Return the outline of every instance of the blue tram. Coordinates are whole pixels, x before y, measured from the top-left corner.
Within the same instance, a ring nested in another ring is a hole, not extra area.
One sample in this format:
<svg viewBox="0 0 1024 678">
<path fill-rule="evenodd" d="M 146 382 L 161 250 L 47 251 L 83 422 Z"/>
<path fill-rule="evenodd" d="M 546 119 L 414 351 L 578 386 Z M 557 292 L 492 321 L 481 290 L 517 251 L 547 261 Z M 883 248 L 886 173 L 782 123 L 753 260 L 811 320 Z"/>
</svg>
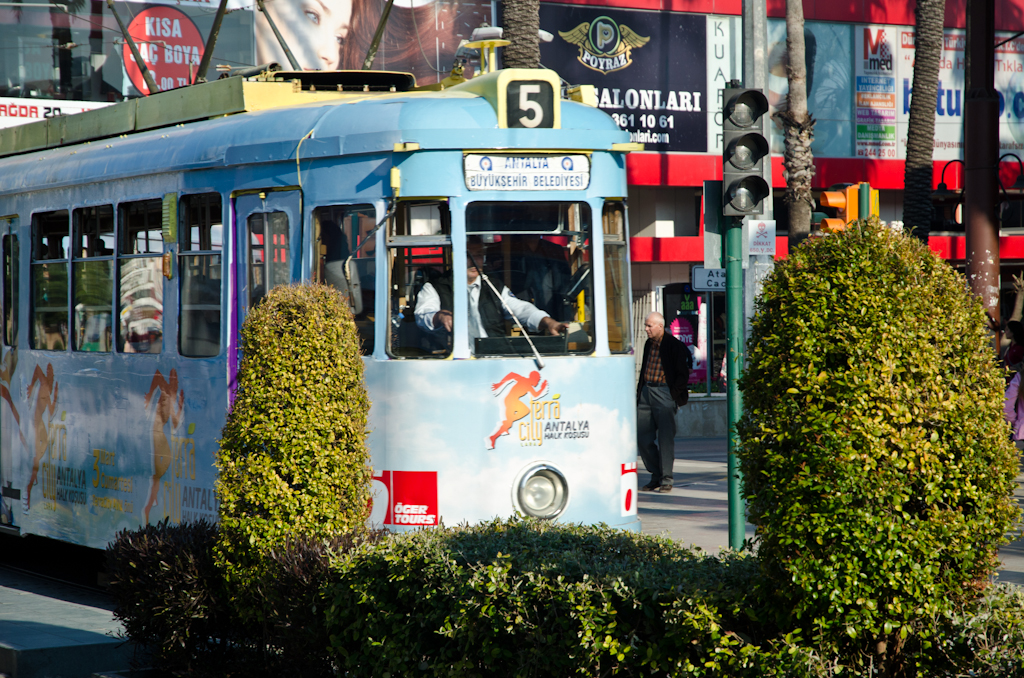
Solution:
<svg viewBox="0 0 1024 678">
<path fill-rule="evenodd" d="M 369 441 L 374 472 L 372 523 L 398 530 L 521 514 L 639 530 L 624 155 L 636 147 L 606 114 L 564 95 L 553 71 L 508 69 L 487 73 L 447 89 L 417 89 L 410 75 L 378 72 L 276 73 L 226 79 L 4 131 L 0 138 L 0 397 L 0 528 L 103 548 L 118 530 L 161 520 L 216 519 L 215 455 L 237 372 L 240 326 L 249 310 L 274 286 L 309 279 L 337 286 L 349 297 L 359 333 L 371 406 Z"/>
</svg>

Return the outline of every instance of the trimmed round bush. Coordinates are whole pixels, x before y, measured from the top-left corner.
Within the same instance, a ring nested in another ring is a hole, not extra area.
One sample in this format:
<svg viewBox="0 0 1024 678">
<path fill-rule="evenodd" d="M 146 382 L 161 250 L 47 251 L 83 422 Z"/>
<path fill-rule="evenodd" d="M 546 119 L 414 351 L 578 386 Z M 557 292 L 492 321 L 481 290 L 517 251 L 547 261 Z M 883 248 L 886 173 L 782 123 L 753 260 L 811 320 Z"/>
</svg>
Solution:
<svg viewBox="0 0 1024 678">
<path fill-rule="evenodd" d="M 370 470 L 365 438 L 369 402 L 363 382 L 357 334 L 349 309 L 339 293 L 330 287 L 314 283 L 275 287 L 247 317 L 241 331 L 243 353 L 233 408 L 227 417 L 217 461 L 220 528 L 217 559 L 229 582 L 244 598 L 247 593 L 267 598 L 253 589 L 269 579 L 261 569 L 271 561 L 265 556 L 295 539 L 330 540 L 341 534 L 362 529 L 368 514 Z M 250 612 L 262 619 L 258 604 Z"/>
<path fill-rule="evenodd" d="M 776 600 L 783 627 L 798 627 L 821 651 L 836 648 L 853 663 L 871 663 L 885 674 L 899 673 L 902 656 L 931 646 L 930 620 L 958 610 L 978 597 L 998 564 L 997 551 L 1019 515 L 1012 497 L 1019 460 L 1002 414 L 1004 386 L 981 305 L 968 291 L 965 279 L 915 239 L 889 230 L 873 219 L 833 235 L 808 240 L 772 272 L 759 299 L 742 384 L 745 410 L 739 427 L 741 468 L 768 596 Z"/>
</svg>

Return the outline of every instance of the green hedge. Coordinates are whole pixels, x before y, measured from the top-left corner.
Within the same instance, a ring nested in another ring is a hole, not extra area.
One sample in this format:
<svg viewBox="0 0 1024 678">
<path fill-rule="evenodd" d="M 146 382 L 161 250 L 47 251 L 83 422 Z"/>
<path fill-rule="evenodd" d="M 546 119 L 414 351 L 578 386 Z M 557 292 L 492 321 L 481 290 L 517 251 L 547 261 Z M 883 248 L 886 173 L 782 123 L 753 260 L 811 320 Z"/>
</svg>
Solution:
<svg viewBox="0 0 1024 678">
<path fill-rule="evenodd" d="M 739 428 L 741 461 L 750 519 L 757 527 L 758 556 L 764 567 L 766 595 L 775 599 L 781 627 L 802 626 L 814 646 L 896 673 L 909 667 L 911 653 L 927 657 L 938 627 L 933 619 L 967 613 L 998 563 L 998 549 L 1020 514 L 1012 498 L 1019 461 L 1002 414 L 1003 387 L 982 308 L 969 292 L 964 278 L 917 241 L 873 222 L 862 222 L 838 234 L 808 240 L 775 268 L 758 299 L 742 386 L 745 411 Z"/>
<path fill-rule="evenodd" d="M 269 554 L 276 566 L 266 568 L 260 586 L 274 602 L 264 631 L 237 616 L 211 558 L 217 528 L 208 524 L 169 526 L 165 523 L 122 535 L 110 548 L 116 613 L 131 639 L 151 650 L 156 667 L 200 677 L 441 676 L 704 676 L 708 678 L 879 676 L 856 657 L 818 646 L 797 629 L 774 626 L 774 601 L 762 596 L 757 559 L 728 551 L 714 558 L 663 539 L 597 528 L 513 520 L 482 525 L 395 535 L 374 533 L 332 542 L 294 541 Z M 993 587 L 977 605 L 927 620 L 932 647 L 908 651 L 905 675 L 935 678 L 1024 676 L 1024 593 L 1014 587 Z"/>
<path fill-rule="evenodd" d="M 213 550 L 217 537 L 217 527 L 206 520 L 171 526 L 166 518 L 158 524 L 144 526 L 134 531 L 122 530 L 107 548 L 107 568 L 110 575 L 110 592 L 116 605 L 114 616 L 123 625 L 125 634 L 139 647 L 147 650 L 150 656 L 139 660 L 176 670 L 193 670 L 212 661 L 218 663 L 233 640 L 233 616 L 228 606 L 221 575 L 214 562 Z"/>
<path fill-rule="evenodd" d="M 764 616 L 751 596 L 758 570 L 753 557 L 729 553 L 715 559 L 663 539 L 612 530 L 513 519 L 470 527 L 446 528 L 396 535 L 376 546 L 357 550 L 337 564 L 327 617 L 332 645 L 346 669 L 359 676 L 537 676 L 660 675 L 737 676 L 790 675 L 800 653 L 765 652 L 752 643 L 765 638 Z"/>
<path fill-rule="evenodd" d="M 275 571 L 265 572 L 261 568 L 274 566 L 266 555 L 295 539 L 327 541 L 362 527 L 368 514 L 370 471 L 365 436 L 369 403 L 363 383 L 357 333 L 347 305 L 336 289 L 315 283 L 276 287 L 248 314 L 241 331 L 243 353 L 233 407 L 227 418 L 217 459 L 220 532 L 217 560 L 237 598 L 239 614 L 261 624 L 273 605 L 260 585 L 278 575 Z"/>
</svg>

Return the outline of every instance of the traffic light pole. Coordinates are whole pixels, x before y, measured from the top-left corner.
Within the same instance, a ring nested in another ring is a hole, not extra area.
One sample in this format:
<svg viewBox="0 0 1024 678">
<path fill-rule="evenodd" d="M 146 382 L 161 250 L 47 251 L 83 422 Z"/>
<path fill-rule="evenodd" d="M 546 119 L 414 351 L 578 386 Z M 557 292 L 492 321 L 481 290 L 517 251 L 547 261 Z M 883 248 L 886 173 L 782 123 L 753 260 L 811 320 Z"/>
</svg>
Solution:
<svg viewBox="0 0 1024 678">
<path fill-rule="evenodd" d="M 727 391 L 728 441 L 728 499 L 729 547 L 737 550 L 741 548 L 745 537 L 745 507 L 741 494 L 742 479 L 740 473 L 737 453 L 739 442 L 737 427 L 742 411 L 742 396 L 737 382 L 743 368 L 744 354 L 744 317 L 742 217 L 730 217 L 728 221 L 725 236 L 726 287 L 727 303 Z"/>
<path fill-rule="evenodd" d="M 728 348 L 727 355 L 729 446 L 728 462 L 729 546 L 735 549 L 741 548 L 745 537 L 745 509 L 741 494 L 742 481 L 737 456 L 739 441 L 736 427 L 742 412 L 742 401 L 738 381 L 743 368 L 745 325 L 743 258 L 743 217 L 761 214 L 764 201 L 771 201 L 771 189 L 763 176 L 765 165 L 770 164 L 770 145 L 764 132 L 765 118 L 770 109 L 767 99 L 760 89 L 745 89 L 731 82 L 723 91 L 723 154 L 722 215 L 730 217 L 725 236 Z"/>
</svg>

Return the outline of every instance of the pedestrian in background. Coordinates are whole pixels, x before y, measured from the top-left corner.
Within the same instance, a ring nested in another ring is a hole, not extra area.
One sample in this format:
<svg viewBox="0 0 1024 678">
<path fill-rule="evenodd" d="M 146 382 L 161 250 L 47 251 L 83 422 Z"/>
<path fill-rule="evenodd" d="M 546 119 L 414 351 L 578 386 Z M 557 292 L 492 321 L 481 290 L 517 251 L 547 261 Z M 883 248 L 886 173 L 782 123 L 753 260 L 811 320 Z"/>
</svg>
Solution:
<svg viewBox="0 0 1024 678">
<path fill-rule="evenodd" d="M 676 431 L 675 415 L 678 407 L 687 404 L 689 375 L 692 367 L 692 357 L 689 348 L 665 330 L 665 320 L 662 314 L 655 312 L 648 315 L 645 321 L 645 329 L 648 339 L 645 343 L 643 359 L 637 389 L 637 441 L 639 452 L 646 468 L 652 475 L 651 482 L 640 489 L 647 491 L 670 492 L 673 486 L 674 442 Z"/>
<path fill-rule="evenodd" d="M 1024 395 L 1021 391 L 1021 373 L 1017 372 L 1012 378 L 1005 393 L 1004 412 L 1005 417 L 1011 426 L 1011 439 L 1019 450 L 1024 450 L 1024 405 L 1021 401 Z"/>
<path fill-rule="evenodd" d="M 1019 372 L 1024 361 L 1024 324 L 1016 320 L 1011 320 L 1007 323 L 1005 334 L 1009 336 L 1011 343 L 1007 348 L 1003 355 L 1003 367 L 1012 372 Z"/>
</svg>

